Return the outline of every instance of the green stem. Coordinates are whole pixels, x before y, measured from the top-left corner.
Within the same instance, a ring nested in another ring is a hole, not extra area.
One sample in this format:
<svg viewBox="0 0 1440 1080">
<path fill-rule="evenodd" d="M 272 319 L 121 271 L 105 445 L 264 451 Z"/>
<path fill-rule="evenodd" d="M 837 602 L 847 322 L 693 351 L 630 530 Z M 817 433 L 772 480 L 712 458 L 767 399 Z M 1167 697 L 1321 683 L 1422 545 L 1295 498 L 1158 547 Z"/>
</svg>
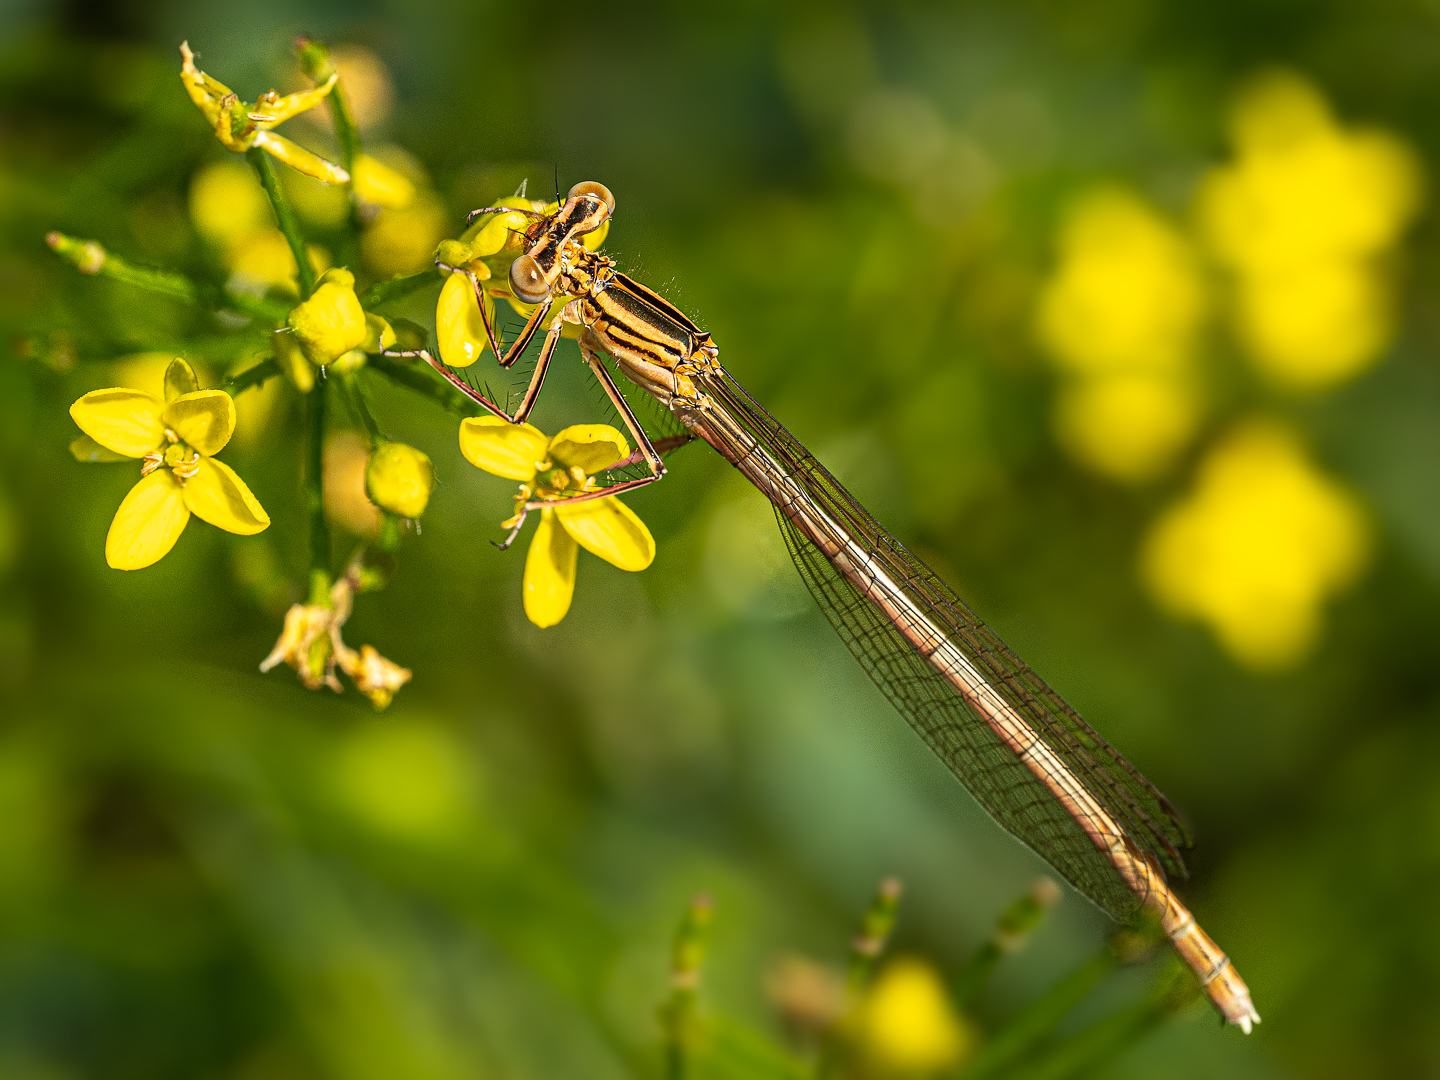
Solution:
<svg viewBox="0 0 1440 1080">
<path fill-rule="evenodd" d="M 309 519 L 310 547 L 309 604 L 328 607 L 331 583 L 330 564 L 330 539 L 323 498 L 323 449 L 326 414 L 327 380 L 320 376 L 308 396 L 308 436 L 305 475 L 306 505 Z"/>
<path fill-rule="evenodd" d="M 396 383 L 425 396 L 449 412 L 463 418 L 485 415 L 485 410 L 462 393 L 429 372 L 428 366 L 419 363 L 407 364 L 388 357 L 378 355 L 369 357 L 366 365 L 367 369 L 379 372 Z"/>
<path fill-rule="evenodd" d="M 988 981 L 1003 956 L 1019 947 L 1039 924 L 1045 913 L 1059 898 L 1059 889 L 1049 878 L 1040 878 L 1030 892 L 1013 902 L 1000 917 L 989 940 L 977 950 L 957 975 L 953 985 L 953 995 L 958 1004 L 966 1005 L 973 1001 Z"/>
<path fill-rule="evenodd" d="M 230 293 L 212 285 L 195 281 L 180 273 L 136 266 L 113 254 L 97 241 L 80 239 L 53 230 L 46 235 L 46 245 L 85 274 L 104 276 L 158 294 L 199 306 L 231 309 L 241 314 L 275 323 L 284 322 L 289 308 L 265 299 Z"/>
<path fill-rule="evenodd" d="M 253 147 L 246 151 L 246 156 L 254 169 L 269 199 L 279 227 L 285 237 L 295 259 L 302 297 L 308 297 L 314 288 L 315 278 L 294 211 L 280 186 L 277 174 L 268 154 L 259 147 Z"/>
<path fill-rule="evenodd" d="M 278 361 L 272 357 L 230 376 L 218 387 L 234 397 L 246 390 L 263 385 L 271 378 L 283 374 Z"/>
<path fill-rule="evenodd" d="M 341 376 L 340 383 L 345 393 L 347 401 L 352 412 L 365 429 L 371 440 L 372 448 L 389 441 L 382 433 L 365 399 L 364 392 L 357 379 L 350 373 Z"/>
<path fill-rule="evenodd" d="M 350 229 L 338 261 L 343 265 L 353 265 L 358 251 L 359 234 L 362 224 L 354 192 L 354 179 L 356 163 L 360 155 L 360 138 L 343 79 L 337 80 L 327 99 L 340 152 L 341 163 L 351 178 L 345 185 L 350 207 L 349 223 Z M 318 85 L 331 77 L 336 71 L 328 50 L 324 45 L 303 35 L 295 41 L 294 47 L 303 71 Z"/>
<path fill-rule="evenodd" d="M 374 284 L 359 295 L 360 302 L 367 311 L 379 305 L 408 295 L 428 285 L 441 282 L 441 273 L 436 267 L 430 267 L 411 274 L 394 277 L 385 281 Z"/>
</svg>

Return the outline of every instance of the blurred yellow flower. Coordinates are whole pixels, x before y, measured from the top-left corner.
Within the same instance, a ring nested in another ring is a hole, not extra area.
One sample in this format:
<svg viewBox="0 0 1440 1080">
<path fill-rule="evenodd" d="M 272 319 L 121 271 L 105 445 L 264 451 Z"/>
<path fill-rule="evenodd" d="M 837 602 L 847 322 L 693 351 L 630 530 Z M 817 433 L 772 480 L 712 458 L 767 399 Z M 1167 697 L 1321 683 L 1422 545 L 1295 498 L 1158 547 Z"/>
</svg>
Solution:
<svg viewBox="0 0 1440 1080">
<path fill-rule="evenodd" d="M 227 252 L 254 233 L 273 227 L 273 216 L 267 199 L 252 170 L 242 162 L 232 159 L 208 165 L 197 172 L 191 182 L 189 192 L 189 211 L 196 230 L 204 240 Z"/>
<path fill-rule="evenodd" d="M 448 214 L 442 204 L 431 195 L 419 195 L 404 209 L 382 210 L 361 237 L 361 253 L 366 265 L 376 274 L 383 277 L 412 272 L 424 268 L 433 257 L 436 247 L 445 234 Z"/>
<path fill-rule="evenodd" d="M 182 83 L 191 99 L 211 125 L 218 140 L 228 149 L 237 153 L 258 147 L 300 172 L 326 182 L 343 183 L 350 179 L 347 171 L 273 132 L 272 128 L 292 117 L 315 107 L 332 91 L 338 77 L 333 74 L 323 83 L 310 90 L 284 96 L 271 89 L 252 104 L 241 102 L 233 91 L 197 68 L 187 41 L 180 45 L 182 56 Z"/>
<path fill-rule="evenodd" d="M 1211 250 L 1237 275 L 1237 333 L 1260 371 L 1279 386 L 1301 390 L 1324 388 L 1352 377 L 1376 360 L 1391 338 L 1389 283 L 1380 272 L 1380 262 L 1419 210 L 1423 179 L 1415 155 L 1398 138 L 1379 131 L 1344 128 L 1335 122 L 1322 95 L 1296 75 L 1281 73 L 1262 78 L 1238 99 L 1229 124 L 1237 160 L 1209 175 L 1200 192 L 1198 220 Z"/>
<path fill-rule="evenodd" d="M 1102 474 L 1130 483 L 1152 479 L 1174 460 L 1196 430 L 1200 417 L 1200 397 L 1189 381 L 1164 375 L 1132 374 L 1074 380 L 1061 388 L 1055 403 L 1054 422 L 1058 441 L 1075 459 Z"/>
<path fill-rule="evenodd" d="M 942 980 L 930 965 L 917 959 L 900 959 L 886 966 L 862 1003 L 857 1018 L 857 1033 L 862 1050 L 868 1060 L 885 1075 L 929 1075 L 952 1069 L 972 1053 L 978 1042 L 976 1034 L 951 1005 Z"/>
<path fill-rule="evenodd" d="M 400 210 L 406 209 L 414 202 L 416 195 L 415 185 L 405 175 L 371 155 L 361 155 L 355 162 L 353 188 L 356 196 L 363 201 L 385 209 Z"/>
<path fill-rule="evenodd" d="M 1084 465 L 1113 478 L 1129 481 L 1147 480 L 1163 470 L 1191 438 L 1200 419 L 1201 401 L 1191 369 L 1207 304 L 1205 285 L 1185 238 L 1135 195 L 1108 187 L 1085 196 L 1071 209 L 1061 233 L 1059 264 L 1040 294 L 1036 315 L 1036 335 L 1068 378 L 1057 402 L 1055 421 L 1059 442 Z"/>
<path fill-rule="evenodd" d="M 227 285 L 230 290 L 261 295 L 270 287 L 283 288 L 298 296 L 299 291 L 296 260 L 283 234 L 276 228 L 268 227 L 242 238 L 229 249 L 226 260 L 232 273 Z M 330 266 L 330 254 L 318 245 L 307 245 L 307 257 L 312 269 L 319 275 Z"/>
<path fill-rule="evenodd" d="M 1140 199 L 1120 189 L 1105 189 L 1086 196 L 1072 208 L 1060 236 L 1060 263 L 1040 297 L 1037 328 L 1041 340 L 1062 367 L 1079 375 L 1098 375 L 1136 371 L 1165 372 L 1179 370 L 1190 358 L 1206 304 L 1204 285 L 1185 239 Z"/>
<path fill-rule="evenodd" d="M 327 518 L 360 537 L 371 538 L 378 534 L 381 523 L 381 514 L 366 492 L 366 476 L 369 460 L 369 448 L 364 438 L 357 431 L 333 431 L 326 437 L 323 453 L 323 499 Z"/>
<path fill-rule="evenodd" d="M 106 556 L 109 566 L 125 571 L 153 565 L 171 550 L 192 514 L 234 534 L 250 535 L 268 528 L 269 517 L 241 479 L 226 464 L 212 459 L 228 442 L 236 424 L 233 400 L 221 390 L 196 390 L 193 372 L 183 360 L 176 360 L 166 378 L 166 401 L 144 391 L 116 388 L 89 392 L 72 405 L 69 412 L 80 429 L 102 448 L 123 457 L 143 459 L 142 477 L 122 502 L 107 535 Z"/>
<path fill-rule="evenodd" d="M 1369 544 L 1366 518 L 1353 496 L 1313 467 L 1293 434 L 1270 423 L 1252 421 L 1212 450 L 1202 465 L 1194 492 L 1164 513 L 1151 529 L 1142 553 L 1142 573 L 1156 599 L 1173 614 L 1205 621 L 1236 660 L 1258 670 L 1277 670 L 1299 662 L 1318 638 L 1323 600 L 1356 579 L 1366 564 Z"/>
<path fill-rule="evenodd" d="M 552 627 L 565 617 L 573 596 L 578 549 L 582 547 L 623 570 L 640 571 L 651 565 L 656 551 L 653 538 L 644 523 L 615 496 L 608 496 L 542 510 L 541 519 L 528 551 L 523 582 L 523 598 L 526 615 L 537 627 Z M 492 474 L 522 482 L 516 501 L 519 508 L 533 499 L 562 499 L 597 490 L 594 475 L 628 456 L 629 445 L 617 429 L 604 424 L 572 425 L 551 439 L 529 424 L 513 425 L 493 416 L 462 420 L 459 433 L 460 449 L 469 462 Z M 518 513 L 503 526 L 512 528 L 520 519 Z"/>
</svg>

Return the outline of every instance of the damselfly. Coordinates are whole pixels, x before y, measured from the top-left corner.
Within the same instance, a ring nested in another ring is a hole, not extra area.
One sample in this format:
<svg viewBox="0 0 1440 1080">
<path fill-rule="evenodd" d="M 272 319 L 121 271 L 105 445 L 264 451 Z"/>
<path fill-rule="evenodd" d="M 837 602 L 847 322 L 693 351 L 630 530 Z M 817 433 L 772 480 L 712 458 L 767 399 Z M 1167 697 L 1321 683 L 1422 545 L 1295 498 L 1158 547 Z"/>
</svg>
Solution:
<svg viewBox="0 0 1440 1080">
<path fill-rule="evenodd" d="M 509 413 L 427 353 L 421 353 L 437 372 L 490 412 L 511 422 L 523 422 L 535 402 L 566 323 L 577 328 L 581 354 L 630 431 L 647 474 L 571 498 L 594 499 L 654 482 L 666 472 L 657 445 L 648 438 L 602 359 L 607 354 L 624 375 L 675 415 L 690 435 L 705 440 L 769 498 L 799 573 L 838 633 L 885 695 L 993 818 L 1053 865 L 1074 886 L 1115 918 L 1125 920 L 1142 908 L 1152 912 L 1225 1018 L 1248 1032 L 1259 1019 L 1244 981 L 1167 885 L 1167 874 L 1187 876 L 1180 850 L 1191 845 L 1168 800 L 982 623 L 939 577 L 884 529 L 807 450 L 724 370 L 710 335 L 659 295 L 617 270 L 612 259 L 587 249 L 579 239 L 607 222 L 616 205 L 608 188 L 583 182 L 550 214 L 526 210 L 525 251 L 509 266 L 509 290 L 520 302 L 537 306 L 508 349 L 486 319 L 487 335 L 502 367 L 512 366 L 543 326 L 546 332 L 537 363 L 516 411 Z M 483 318 L 487 309 L 479 281 L 471 276 Z M 532 500 L 523 512 L 552 504 Z"/>
</svg>

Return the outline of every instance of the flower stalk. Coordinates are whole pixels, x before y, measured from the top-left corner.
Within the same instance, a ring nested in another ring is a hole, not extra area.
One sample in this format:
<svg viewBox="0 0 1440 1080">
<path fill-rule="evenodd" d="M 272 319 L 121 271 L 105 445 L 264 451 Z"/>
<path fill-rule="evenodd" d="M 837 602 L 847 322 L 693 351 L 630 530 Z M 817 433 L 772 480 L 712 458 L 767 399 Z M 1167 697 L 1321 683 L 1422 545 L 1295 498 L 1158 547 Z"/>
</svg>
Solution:
<svg viewBox="0 0 1440 1080">
<path fill-rule="evenodd" d="M 273 322 L 283 321 L 288 309 L 282 305 L 262 298 L 230 293 L 214 286 L 198 282 L 178 272 L 136 266 L 111 252 L 97 241 L 78 238 L 52 230 L 46 236 L 46 245 L 86 275 L 107 277 L 157 294 L 198 306 L 226 308 L 247 316 Z"/>
<path fill-rule="evenodd" d="M 316 279 L 294 211 L 280 186 L 274 166 L 266 152 L 258 147 L 252 147 L 245 152 L 269 200 L 279 228 L 284 236 L 297 264 L 297 274 L 302 296 L 308 297 L 314 288 Z"/>
<path fill-rule="evenodd" d="M 308 421 L 305 478 L 306 505 L 309 523 L 310 544 L 309 605 L 329 607 L 332 582 L 330 570 L 330 538 L 323 497 L 323 445 L 326 421 L 327 381 L 322 374 L 307 397 Z"/>
</svg>

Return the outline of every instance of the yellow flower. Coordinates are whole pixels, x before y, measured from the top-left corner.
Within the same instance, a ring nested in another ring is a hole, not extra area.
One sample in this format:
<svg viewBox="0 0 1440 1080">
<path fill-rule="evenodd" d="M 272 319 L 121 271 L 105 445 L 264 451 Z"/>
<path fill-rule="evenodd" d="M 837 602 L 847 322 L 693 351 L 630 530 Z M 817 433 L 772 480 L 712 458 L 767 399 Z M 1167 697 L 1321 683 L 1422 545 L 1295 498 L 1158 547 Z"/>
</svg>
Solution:
<svg viewBox="0 0 1440 1080">
<path fill-rule="evenodd" d="M 1104 475 L 1127 482 L 1142 482 L 1154 478 L 1168 466 L 1189 441 L 1200 421 L 1200 398 L 1189 381 L 1163 375 L 1127 374 L 1074 380 L 1062 388 L 1056 400 L 1054 420 L 1058 441 L 1075 459 Z"/>
<path fill-rule="evenodd" d="M 1420 207 L 1422 182 L 1419 164 L 1406 144 L 1383 132 L 1341 127 L 1316 88 L 1296 76 L 1276 73 L 1253 85 L 1238 101 L 1231 121 L 1231 137 L 1237 152 L 1235 163 L 1213 171 L 1202 186 L 1199 207 L 1200 226 L 1212 250 L 1237 276 L 1237 334 L 1259 371 L 1274 383 L 1292 390 L 1316 390 L 1353 378 L 1380 357 L 1392 335 L 1390 285 L 1383 260 Z"/>
<path fill-rule="evenodd" d="M 1107 189 L 1089 194 L 1071 209 L 1061 234 L 1059 265 L 1040 298 L 1037 325 L 1040 340 L 1065 369 L 1078 374 L 1177 371 L 1189 360 L 1206 306 L 1204 285 L 1188 244 L 1161 216 L 1136 197 L 1122 190 Z"/>
<path fill-rule="evenodd" d="M 291 311 L 288 320 L 289 329 L 306 357 L 316 366 L 323 366 L 363 344 L 367 337 L 367 320 L 354 289 L 354 275 L 342 268 L 334 268 L 323 274 L 310 297 Z"/>
<path fill-rule="evenodd" d="M 272 90 L 265 93 L 253 104 L 244 103 L 227 87 L 195 67 L 193 54 L 187 43 L 182 43 L 182 82 L 191 99 L 212 126 L 218 140 L 230 151 L 241 152 L 257 146 L 296 170 L 328 183 L 342 183 L 351 179 L 347 171 L 273 132 L 272 128 L 292 117 L 315 107 L 332 91 L 338 78 L 333 72 L 324 83 L 310 90 L 283 96 Z"/>
<path fill-rule="evenodd" d="M 384 277 L 417 271 L 428 264 L 446 229 L 447 213 L 442 204 L 430 194 L 413 198 L 404 209 L 383 209 L 361 237 L 361 252 L 365 263 L 377 276 Z"/>
<path fill-rule="evenodd" d="M 106 541 L 106 560 L 113 569 L 131 570 L 151 566 L 171 550 L 192 514 L 229 532 L 249 536 L 267 528 L 270 519 L 243 481 L 225 464 L 212 458 L 228 443 L 235 426 L 235 406 L 229 395 L 220 390 L 196 390 L 193 372 L 183 360 L 175 360 L 166 376 L 166 401 L 143 391 L 119 388 L 90 391 L 69 408 L 75 423 L 99 446 L 121 456 L 145 461 L 140 480 L 123 500 L 113 520 Z"/>
<path fill-rule="evenodd" d="M 414 202 L 416 195 L 415 185 L 401 172 L 392 168 L 373 156 L 364 153 L 356 159 L 353 185 L 356 196 L 364 202 L 389 210 L 405 210 Z"/>
<path fill-rule="evenodd" d="M 1201 400 L 1191 368 L 1207 306 L 1206 290 L 1196 260 L 1183 236 L 1137 197 L 1122 190 L 1106 189 L 1087 195 L 1071 209 L 1061 234 L 1059 264 L 1040 296 L 1036 317 L 1037 336 L 1068 378 L 1057 399 L 1055 422 L 1058 440 L 1078 460 L 1098 472 L 1125 481 L 1146 481 L 1165 469 L 1191 438 L 1201 418 Z"/>
<path fill-rule="evenodd" d="M 427 455 L 412 447 L 401 443 L 387 442 L 378 446 L 370 456 L 366 472 L 366 492 L 372 503 L 403 518 L 416 519 L 424 512 L 435 481 L 433 465 Z"/>
<path fill-rule="evenodd" d="M 530 545 L 524 573 L 523 596 L 527 617 L 540 628 L 558 624 L 568 611 L 573 594 L 578 548 L 582 547 L 623 570 L 638 571 L 650 566 L 656 552 L 653 538 L 644 523 L 615 496 L 608 496 L 542 510 L 541 520 Z M 469 462 L 495 475 L 522 482 L 516 504 L 522 509 L 531 500 L 563 499 L 596 490 L 594 475 L 628 456 L 630 450 L 624 437 L 611 425 L 572 425 L 549 440 L 531 424 L 513 425 L 489 416 L 463 420 L 459 433 L 460 449 Z M 504 525 L 518 524 L 519 514 Z"/>
<path fill-rule="evenodd" d="M 943 984 L 931 965 L 915 959 L 901 959 L 887 966 L 861 1005 L 857 1020 L 857 1032 L 864 1054 L 883 1074 L 928 1075 L 951 1069 L 972 1053 L 977 1043 L 976 1035 L 951 1006 Z"/>
<path fill-rule="evenodd" d="M 194 175 L 189 188 L 189 210 L 197 232 L 207 241 L 228 252 L 253 234 L 273 227 L 272 212 L 265 195 L 252 170 L 242 161 L 228 159 L 205 166 Z"/>
<path fill-rule="evenodd" d="M 1303 657 L 1318 636 L 1322 601 L 1357 578 L 1367 558 L 1368 536 L 1364 515 L 1353 497 L 1311 465 L 1294 435 L 1272 424 L 1253 423 L 1232 434 L 1204 460 L 1194 492 L 1164 513 L 1151 529 L 1142 554 L 1142 572 L 1155 598 L 1173 614 L 1207 622 L 1233 657 L 1253 668 L 1270 671 L 1292 665 Z"/>
</svg>

